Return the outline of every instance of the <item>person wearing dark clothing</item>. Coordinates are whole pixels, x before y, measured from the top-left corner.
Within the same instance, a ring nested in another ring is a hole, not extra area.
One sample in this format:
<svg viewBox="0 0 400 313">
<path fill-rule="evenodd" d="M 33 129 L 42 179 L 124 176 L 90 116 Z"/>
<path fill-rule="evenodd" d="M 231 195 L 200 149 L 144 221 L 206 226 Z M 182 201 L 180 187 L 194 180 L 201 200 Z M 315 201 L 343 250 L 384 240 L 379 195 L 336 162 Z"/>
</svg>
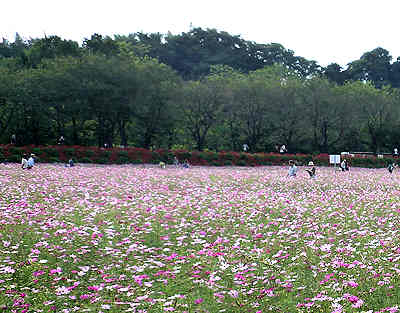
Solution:
<svg viewBox="0 0 400 313">
<path fill-rule="evenodd" d="M 389 173 L 393 173 L 394 169 L 395 169 L 396 165 L 395 163 L 390 163 L 392 164 L 389 164 L 388 168 L 387 168 L 389 172 Z"/>
<path fill-rule="evenodd" d="M 349 171 L 349 167 L 347 163 L 347 160 L 345 159 L 341 162 L 340 167 L 342 171 Z"/>
<path fill-rule="evenodd" d="M 310 169 L 306 169 L 306 170 L 310 176 L 310 178 L 314 178 L 316 174 L 316 169 L 313 162 L 311 160 L 308 164 L 308 166 L 312 166 L 311 167 Z"/>
</svg>

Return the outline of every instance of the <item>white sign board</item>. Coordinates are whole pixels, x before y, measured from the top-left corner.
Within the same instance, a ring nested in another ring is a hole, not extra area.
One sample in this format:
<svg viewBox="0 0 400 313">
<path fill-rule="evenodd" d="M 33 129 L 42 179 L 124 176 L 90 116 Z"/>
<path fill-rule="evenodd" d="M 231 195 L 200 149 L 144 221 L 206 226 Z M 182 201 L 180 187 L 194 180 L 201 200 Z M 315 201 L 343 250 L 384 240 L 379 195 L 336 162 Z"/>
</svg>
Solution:
<svg viewBox="0 0 400 313">
<path fill-rule="evenodd" d="M 329 158 L 330 164 L 339 164 L 340 162 L 340 155 L 329 155 Z"/>
</svg>

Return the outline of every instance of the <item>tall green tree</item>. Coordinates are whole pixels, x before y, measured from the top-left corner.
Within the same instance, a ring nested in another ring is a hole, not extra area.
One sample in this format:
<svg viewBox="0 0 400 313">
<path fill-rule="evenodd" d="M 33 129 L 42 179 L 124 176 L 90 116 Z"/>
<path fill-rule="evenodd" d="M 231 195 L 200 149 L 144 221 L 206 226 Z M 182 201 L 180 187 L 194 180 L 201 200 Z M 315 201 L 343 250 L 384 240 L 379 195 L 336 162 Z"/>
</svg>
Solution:
<svg viewBox="0 0 400 313">
<path fill-rule="evenodd" d="M 179 110 L 176 106 L 175 98 L 180 84 L 179 76 L 168 66 L 159 62 L 155 59 L 145 58 L 137 61 L 138 79 L 138 83 L 137 94 L 135 99 L 136 105 L 134 110 L 135 128 L 136 137 L 141 146 L 148 148 L 155 144 L 158 146 L 171 147 L 173 143 L 174 131 L 174 127 L 178 117 Z"/>
<path fill-rule="evenodd" d="M 181 92 L 181 107 L 186 131 L 187 130 L 194 142 L 197 150 L 201 151 L 207 146 L 207 137 L 212 127 L 214 127 L 220 119 L 224 105 L 223 88 L 221 84 L 221 81 L 208 77 L 201 81 L 191 81 L 184 83 Z"/>
<path fill-rule="evenodd" d="M 387 50 L 380 47 L 363 54 L 360 59 L 350 63 L 347 72 L 351 80 L 369 81 L 373 83 L 375 87 L 380 88 L 390 83 L 390 73 L 391 65 L 390 63 L 392 58 Z"/>
</svg>

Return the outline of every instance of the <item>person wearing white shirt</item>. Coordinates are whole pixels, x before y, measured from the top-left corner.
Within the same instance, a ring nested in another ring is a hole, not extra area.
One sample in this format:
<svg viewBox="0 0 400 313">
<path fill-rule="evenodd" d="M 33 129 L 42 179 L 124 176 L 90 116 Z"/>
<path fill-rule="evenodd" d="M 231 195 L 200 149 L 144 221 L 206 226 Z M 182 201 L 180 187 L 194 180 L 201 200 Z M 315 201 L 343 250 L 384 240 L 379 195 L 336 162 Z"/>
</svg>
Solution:
<svg viewBox="0 0 400 313">
<path fill-rule="evenodd" d="M 35 163 L 34 158 L 34 154 L 31 154 L 27 162 L 27 168 L 30 169 L 34 166 Z"/>
<path fill-rule="evenodd" d="M 26 159 L 26 155 L 23 155 L 21 163 L 21 168 L 23 169 L 27 169 L 28 167 L 28 160 Z"/>
<path fill-rule="evenodd" d="M 288 172 L 289 177 L 295 177 L 297 173 L 297 168 L 294 161 L 290 160 L 289 163 L 289 174 Z"/>
</svg>

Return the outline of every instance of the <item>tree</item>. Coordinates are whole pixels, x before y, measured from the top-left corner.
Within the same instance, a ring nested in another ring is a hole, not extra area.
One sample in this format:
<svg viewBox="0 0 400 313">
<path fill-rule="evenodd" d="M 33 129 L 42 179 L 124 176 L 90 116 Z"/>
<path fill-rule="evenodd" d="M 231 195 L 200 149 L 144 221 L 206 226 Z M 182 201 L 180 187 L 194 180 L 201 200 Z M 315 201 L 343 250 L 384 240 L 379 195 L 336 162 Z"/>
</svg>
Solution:
<svg viewBox="0 0 400 313">
<path fill-rule="evenodd" d="M 359 60 L 354 61 L 350 63 L 347 72 L 351 80 L 369 81 L 373 83 L 376 88 L 381 88 L 385 85 L 389 84 L 389 78 L 391 65 L 390 64 L 392 58 L 387 50 L 379 47 L 371 51 L 364 53 Z"/>
<path fill-rule="evenodd" d="M 33 39 L 29 42 L 30 46 L 25 52 L 27 60 L 26 62 L 29 67 L 37 67 L 41 63 L 43 59 L 53 59 L 57 57 L 68 56 L 76 57 L 80 55 L 80 49 L 78 43 L 74 41 L 70 40 L 64 40 L 57 36 L 53 36 L 47 37 L 40 39 Z"/>
<path fill-rule="evenodd" d="M 314 77 L 314 78 L 307 80 L 305 86 L 304 100 L 307 107 L 307 120 L 311 126 L 312 149 L 316 152 L 328 153 L 335 149 L 334 147 L 339 143 L 343 136 L 346 128 L 346 109 L 344 105 L 336 99 L 335 86 L 326 79 L 318 77 Z"/>
<path fill-rule="evenodd" d="M 307 107 L 304 100 L 304 80 L 294 77 L 290 77 L 277 82 L 275 86 L 276 104 L 272 107 L 274 130 L 273 134 L 274 138 L 274 143 L 279 145 L 284 144 L 291 152 L 303 150 L 305 146 L 304 142 L 307 135 L 306 128 L 307 130 L 306 115 Z"/>
<path fill-rule="evenodd" d="M 86 38 L 84 39 L 83 44 L 83 48 L 90 54 L 100 54 L 106 56 L 110 56 L 117 55 L 119 51 L 118 45 L 117 42 L 110 37 L 108 36 L 103 37 L 102 35 L 96 33 L 92 35 L 90 39 Z"/>
<path fill-rule="evenodd" d="M 181 105 L 185 127 L 195 142 L 197 150 L 201 151 L 205 148 L 207 136 L 211 128 L 219 121 L 224 103 L 223 93 L 223 89 L 220 82 L 209 77 L 201 81 L 191 81 L 184 83 L 182 90 L 181 101 Z"/>
<path fill-rule="evenodd" d="M 138 84 L 137 95 L 135 99 L 136 103 L 134 112 L 135 118 L 135 132 L 139 143 L 146 148 L 150 148 L 158 136 L 158 145 L 165 145 L 165 142 L 169 142 L 166 146 L 172 146 L 173 127 L 177 119 L 177 115 L 178 109 L 174 100 L 176 94 L 180 83 L 178 76 L 169 66 L 160 63 L 155 59 L 145 58 L 139 60 L 137 64 L 138 72 Z"/>
<path fill-rule="evenodd" d="M 327 67 L 323 69 L 323 73 L 327 79 L 339 85 L 343 85 L 346 80 L 346 73 L 341 67 L 341 66 L 336 63 L 332 63 L 327 66 Z"/>
<path fill-rule="evenodd" d="M 378 153 L 384 149 L 388 149 L 387 143 L 390 142 L 389 137 L 391 131 L 396 125 L 396 121 L 398 121 L 398 109 L 395 102 L 397 98 L 392 95 L 392 90 L 387 87 L 380 89 L 375 88 L 371 83 L 366 83 L 356 82 L 352 83 L 348 91 L 350 94 L 352 103 L 356 108 L 361 118 L 362 128 L 366 136 L 366 142 L 374 152 Z"/>
<path fill-rule="evenodd" d="M 276 89 L 274 85 L 278 80 L 268 78 L 271 74 L 271 70 L 267 68 L 263 70 L 253 72 L 243 79 L 237 80 L 233 97 L 238 114 L 238 117 L 241 122 L 241 133 L 244 135 L 243 142 L 249 145 L 252 151 L 262 151 L 265 149 L 261 145 L 261 140 L 268 138 L 274 128 L 272 120 L 273 110 L 275 104 L 276 94 L 275 96 Z"/>
</svg>

